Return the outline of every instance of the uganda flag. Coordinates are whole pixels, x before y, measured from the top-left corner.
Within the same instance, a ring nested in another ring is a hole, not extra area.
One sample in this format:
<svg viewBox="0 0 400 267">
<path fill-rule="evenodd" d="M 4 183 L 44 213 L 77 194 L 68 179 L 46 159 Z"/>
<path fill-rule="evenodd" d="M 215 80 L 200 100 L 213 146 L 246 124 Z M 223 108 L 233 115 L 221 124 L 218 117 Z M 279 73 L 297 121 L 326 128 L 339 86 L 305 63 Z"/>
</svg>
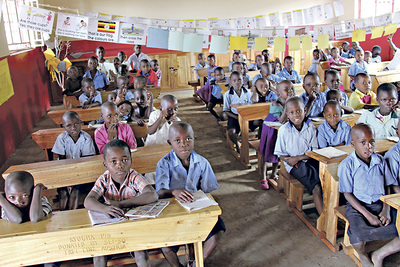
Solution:
<svg viewBox="0 0 400 267">
<path fill-rule="evenodd" d="M 98 32 L 111 33 L 115 33 L 116 23 L 114 22 L 100 21 L 99 19 L 98 24 Z"/>
</svg>

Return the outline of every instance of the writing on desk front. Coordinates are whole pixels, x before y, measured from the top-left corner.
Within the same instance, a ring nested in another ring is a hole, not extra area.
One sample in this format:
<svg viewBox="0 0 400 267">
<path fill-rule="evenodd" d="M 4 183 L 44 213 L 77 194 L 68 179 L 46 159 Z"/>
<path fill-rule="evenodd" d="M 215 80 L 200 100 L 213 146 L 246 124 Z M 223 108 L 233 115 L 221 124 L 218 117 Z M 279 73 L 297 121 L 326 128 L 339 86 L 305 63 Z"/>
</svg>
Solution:
<svg viewBox="0 0 400 267">
<path fill-rule="evenodd" d="M 102 233 L 100 234 L 93 234 L 73 236 L 69 238 L 69 243 L 58 244 L 58 250 L 62 252 L 66 255 L 71 255 L 99 251 L 116 251 L 126 249 L 126 239 L 123 237 L 114 237 L 108 233 Z"/>
</svg>

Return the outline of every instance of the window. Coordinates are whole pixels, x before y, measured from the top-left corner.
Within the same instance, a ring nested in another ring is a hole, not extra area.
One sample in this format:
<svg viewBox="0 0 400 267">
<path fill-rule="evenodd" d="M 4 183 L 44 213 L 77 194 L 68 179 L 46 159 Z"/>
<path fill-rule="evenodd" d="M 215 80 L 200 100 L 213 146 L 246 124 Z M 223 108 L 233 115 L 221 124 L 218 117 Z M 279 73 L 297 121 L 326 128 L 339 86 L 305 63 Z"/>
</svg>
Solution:
<svg viewBox="0 0 400 267">
<path fill-rule="evenodd" d="M 398 11 L 400 11 L 400 1 L 398 0 L 358 0 L 358 1 L 359 18 L 365 18 L 383 15 L 385 14 L 392 13 Z"/>
<path fill-rule="evenodd" d="M 25 49 L 32 48 L 39 46 L 43 46 L 43 40 L 41 32 L 36 32 L 25 29 L 19 28 L 18 23 L 19 11 L 19 7 L 23 5 L 28 5 L 37 7 L 38 3 L 37 0 L 30 1 L 16 0 L 3 0 L 2 8 L 4 24 L 6 35 L 9 51 L 16 51 Z"/>
</svg>

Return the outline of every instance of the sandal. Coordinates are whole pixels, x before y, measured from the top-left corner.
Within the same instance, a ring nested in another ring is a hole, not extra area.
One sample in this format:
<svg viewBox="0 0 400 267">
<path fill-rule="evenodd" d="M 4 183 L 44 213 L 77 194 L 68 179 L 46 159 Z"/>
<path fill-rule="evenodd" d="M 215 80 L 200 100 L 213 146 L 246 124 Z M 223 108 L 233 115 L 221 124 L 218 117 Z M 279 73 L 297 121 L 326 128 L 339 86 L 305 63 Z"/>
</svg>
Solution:
<svg viewBox="0 0 400 267">
<path fill-rule="evenodd" d="M 269 184 L 267 179 L 262 179 L 264 180 L 260 180 L 260 185 L 261 189 L 266 190 L 270 189 L 269 188 Z"/>
</svg>

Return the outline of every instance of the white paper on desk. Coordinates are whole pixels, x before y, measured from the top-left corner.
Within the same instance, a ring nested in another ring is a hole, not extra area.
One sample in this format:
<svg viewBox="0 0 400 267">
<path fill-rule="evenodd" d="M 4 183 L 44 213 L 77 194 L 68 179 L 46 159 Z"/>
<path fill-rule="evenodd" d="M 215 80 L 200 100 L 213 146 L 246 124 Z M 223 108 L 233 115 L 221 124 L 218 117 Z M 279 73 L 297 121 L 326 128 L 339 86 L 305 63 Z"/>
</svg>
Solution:
<svg viewBox="0 0 400 267">
<path fill-rule="evenodd" d="M 325 121 L 325 118 L 324 117 L 314 117 L 310 118 L 312 121 L 316 122 L 320 122 L 323 121 L 321 122 Z"/>
<path fill-rule="evenodd" d="M 348 118 L 356 116 L 353 114 L 346 114 L 341 116 L 343 117 L 341 118 Z"/>
<path fill-rule="evenodd" d="M 91 128 L 98 128 L 102 127 L 103 124 L 89 124 L 88 127 Z"/>
<path fill-rule="evenodd" d="M 113 224 L 127 220 L 127 218 L 123 217 L 116 218 L 112 218 L 105 214 L 100 212 L 89 210 L 88 209 L 88 213 L 92 224 L 92 226 L 96 226 Z"/>
<path fill-rule="evenodd" d="M 364 109 L 358 109 L 360 110 L 355 110 L 354 113 L 362 115 L 360 114 L 362 114 L 366 111 L 368 110 Z"/>
<path fill-rule="evenodd" d="M 282 123 L 278 122 L 280 121 L 275 122 L 269 121 L 264 121 L 264 123 L 266 126 L 273 127 L 278 127 L 282 126 Z"/>
<path fill-rule="evenodd" d="M 313 150 L 314 152 L 327 158 L 332 158 L 344 156 L 349 154 L 345 152 L 332 147 L 327 147 L 325 148 L 320 149 L 316 150 Z"/>
<path fill-rule="evenodd" d="M 397 142 L 399 141 L 399 137 L 397 136 L 390 136 L 386 138 L 391 141 L 398 143 Z"/>
<path fill-rule="evenodd" d="M 205 208 L 210 206 L 217 205 L 219 204 L 213 200 L 209 197 L 201 190 L 200 190 L 193 194 L 195 199 L 195 201 L 190 203 L 182 203 L 178 201 L 178 203 L 188 211 L 190 212 L 193 211 Z"/>
</svg>

